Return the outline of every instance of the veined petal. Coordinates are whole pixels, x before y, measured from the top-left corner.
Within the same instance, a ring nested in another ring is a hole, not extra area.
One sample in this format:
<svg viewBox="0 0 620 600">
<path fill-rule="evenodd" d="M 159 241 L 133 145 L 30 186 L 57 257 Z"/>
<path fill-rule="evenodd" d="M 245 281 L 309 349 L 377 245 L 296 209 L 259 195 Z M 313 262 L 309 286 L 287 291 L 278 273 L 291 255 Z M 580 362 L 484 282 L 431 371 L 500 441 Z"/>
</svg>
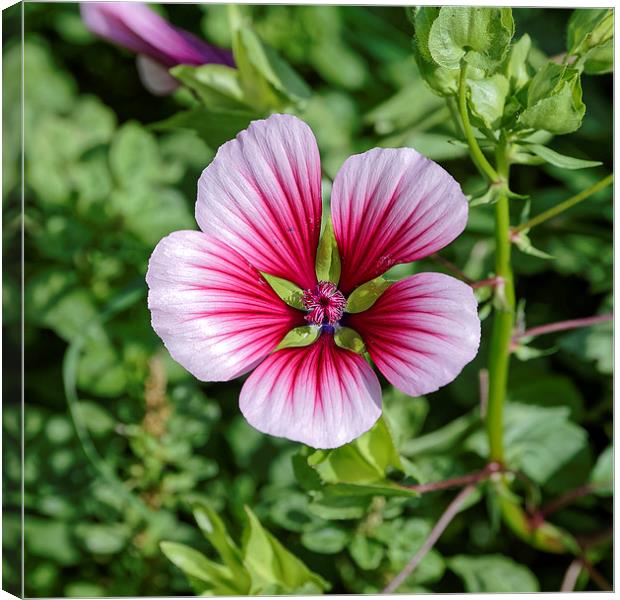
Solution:
<svg viewBox="0 0 620 600">
<path fill-rule="evenodd" d="M 452 277 L 437 273 L 420 273 L 392 284 L 368 311 L 348 316 L 347 324 L 361 334 L 370 355 L 377 367 L 394 386 L 411 396 L 417 396 L 432 392 L 452 381 L 477 354 L 480 338 L 480 323 L 477 311 L 477 303 L 471 287 Z"/>
<path fill-rule="evenodd" d="M 199 231 L 177 231 L 160 240 L 150 259 L 146 278 L 149 288 L 148 304 L 151 311 L 153 328 L 162 339 L 173 358 L 201 381 L 223 381 L 231 379 L 251 370 L 274 349 L 290 329 L 305 324 L 303 313 L 288 306 L 276 295 L 260 274 L 238 254 L 223 243 Z"/>
<path fill-rule="evenodd" d="M 81 16 L 89 30 L 103 38 L 137 53 L 149 56 L 167 68 L 179 64 L 199 65 L 209 63 L 219 63 L 234 66 L 232 54 L 228 51 L 210 45 L 189 33 L 175 27 L 143 3 L 137 2 L 82 2 L 80 6 Z"/>
<path fill-rule="evenodd" d="M 311 346 L 285 349 L 276 352 L 266 359 L 247 379 L 240 394 L 240 409 L 250 424 L 262 432 L 301 442 L 316 448 L 332 448 L 340 446 L 356 438 L 372 427 L 381 413 L 381 389 L 377 378 L 372 369 L 362 357 L 350 351 L 337 347 L 331 335 L 324 334 Z"/>
<path fill-rule="evenodd" d="M 442 167 L 410 148 L 390 149 L 376 149 L 348 158 L 335 178 L 331 199 L 331 209 L 334 231 L 340 253 L 342 269 L 339 287 L 346 295 L 359 285 L 380 275 L 396 264 L 413 261 L 424 257 L 444 247 L 462 232 L 466 224 L 468 205 L 459 185 Z"/>
<path fill-rule="evenodd" d="M 196 205 L 196 218 L 202 230 L 224 241 L 240 253 L 258 270 L 289 280 L 304 288 L 316 286 L 315 261 L 321 222 L 321 173 L 319 153 L 314 136 L 307 125 L 295 117 L 288 115 L 272 115 L 268 119 L 256 121 L 234 139 L 221 146 L 214 160 L 203 172 L 198 185 L 198 199 Z"/>
</svg>

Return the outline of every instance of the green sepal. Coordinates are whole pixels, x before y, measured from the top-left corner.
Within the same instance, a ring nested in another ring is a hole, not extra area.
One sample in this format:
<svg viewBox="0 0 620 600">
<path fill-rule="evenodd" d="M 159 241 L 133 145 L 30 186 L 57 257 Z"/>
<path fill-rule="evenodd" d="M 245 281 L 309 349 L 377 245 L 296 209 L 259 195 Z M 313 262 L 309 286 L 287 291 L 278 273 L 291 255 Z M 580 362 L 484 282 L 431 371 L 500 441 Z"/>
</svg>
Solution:
<svg viewBox="0 0 620 600">
<path fill-rule="evenodd" d="M 285 279 L 262 272 L 261 274 L 265 280 L 279 297 L 287 304 L 292 307 L 303 310 L 304 308 L 302 300 L 303 296 L 303 291 L 295 284 Z"/>
<path fill-rule="evenodd" d="M 347 327 L 339 327 L 334 334 L 334 340 L 337 346 L 354 352 L 358 354 L 363 354 L 365 351 L 365 345 L 361 336 L 354 329 Z"/>
<path fill-rule="evenodd" d="M 512 92 L 516 92 L 525 86 L 530 79 L 530 75 L 528 71 L 528 57 L 531 47 L 531 39 L 528 34 L 524 34 L 517 42 L 513 44 L 505 63 L 504 73 L 508 77 Z"/>
<path fill-rule="evenodd" d="M 518 118 L 517 123 L 521 128 L 548 131 L 555 134 L 565 134 L 573 132 L 580 128 L 586 108 L 582 100 L 582 91 L 579 70 L 562 66 L 552 62 L 548 62 L 540 69 L 532 79 L 527 90 L 527 105 Z"/>
<path fill-rule="evenodd" d="M 380 276 L 363 284 L 354 290 L 349 296 L 347 300 L 346 312 L 351 313 L 360 313 L 370 308 L 392 283 L 392 282 Z"/>
<path fill-rule="evenodd" d="M 612 9 L 576 9 L 572 14 L 569 20 L 567 28 L 567 47 L 570 55 L 582 55 L 595 48 L 608 43 L 613 39 L 614 33 L 614 17 Z"/>
<path fill-rule="evenodd" d="M 467 84 L 469 92 L 468 104 L 473 116 L 484 124 L 488 129 L 496 129 L 501 121 L 504 111 L 506 100 L 509 90 L 509 81 L 504 75 L 497 73 L 488 78 L 480 79 L 468 79 Z"/>
<path fill-rule="evenodd" d="M 526 231 L 521 231 L 513 237 L 512 241 L 521 252 L 544 259 L 554 259 L 555 257 L 536 248 L 532 245 L 531 241 L 528 236 Z"/>
<path fill-rule="evenodd" d="M 534 348 L 525 344 L 519 344 L 514 348 L 513 353 L 518 360 L 522 361 L 526 361 L 546 356 L 553 354 L 557 351 L 557 347 L 553 347 L 546 349 L 540 349 Z"/>
<path fill-rule="evenodd" d="M 493 185 L 489 185 L 485 190 L 472 196 L 469 202 L 470 207 L 473 207 L 490 204 L 497 202 L 499 187 Z"/>
<path fill-rule="evenodd" d="M 334 234 L 331 216 L 328 216 L 326 220 L 317 250 L 315 268 L 318 281 L 327 281 L 338 284 L 340 278 L 341 268 L 341 263 L 336 240 Z"/>
<path fill-rule="evenodd" d="M 320 328 L 312 325 L 304 326 L 297 327 L 289 331 L 275 349 L 274 352 L 285 348 L 296 347 L 304 347 L 309 345 L 316 341 L 320 334 Z"/>
</svg>

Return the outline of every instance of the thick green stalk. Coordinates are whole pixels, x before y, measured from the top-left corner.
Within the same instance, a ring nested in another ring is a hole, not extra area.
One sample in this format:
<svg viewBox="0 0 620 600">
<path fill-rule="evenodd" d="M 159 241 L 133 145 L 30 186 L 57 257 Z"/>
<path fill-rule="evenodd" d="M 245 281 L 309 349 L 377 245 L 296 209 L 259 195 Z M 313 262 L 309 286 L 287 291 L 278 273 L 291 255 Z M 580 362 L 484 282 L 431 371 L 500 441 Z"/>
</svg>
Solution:
<svg viewBox="0 0 620 600">
<path fill-rule="evenodd" d="M 513 276 L 511 261 L 511 245 L 509 203 L 507 192 L 500 192 L 495 207 L 495 241 L 496 245 L 495 266 L 496 275 L 504 282 L 497 287 L 497 303 L 492 332 L 489 363 L 489 390 L 486 422 L 490 451 L 489 460 L 502 463 L 504 458 L 503 437 L 503 409 L 506 393 L 511 341 L 514 323 L 515 303 Z M 498 145 L 497 160 L 498 173 L 504 183 L 503 189 L 508 189 L 509 167 L 506 158 L 507 154 L 505 142 Z"/>
</svg>

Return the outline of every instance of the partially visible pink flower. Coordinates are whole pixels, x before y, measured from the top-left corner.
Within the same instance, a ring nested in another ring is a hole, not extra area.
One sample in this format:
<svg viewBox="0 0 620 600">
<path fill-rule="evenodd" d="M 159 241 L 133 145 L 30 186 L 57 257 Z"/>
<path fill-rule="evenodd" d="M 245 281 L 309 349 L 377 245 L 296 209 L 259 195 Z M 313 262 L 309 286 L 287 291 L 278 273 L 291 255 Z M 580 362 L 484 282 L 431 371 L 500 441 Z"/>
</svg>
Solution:
<svg viewBox="0 0 620 600">
<path fill-rule="evenodd" d="M 175 359 L 202 381 L 225 381 L 254 370 L 241 390 L 240 407 L 248 422 L 261 431 L 322 448 L 337 447 L 361 435 L 373 425 L 381 413 L 381 389 L 377 377 L 363 356 L 335 345 L 334 332 L 344 325 L 359 332 L 375 365 L 394 386 L 413 396 L 429 393 L 452 381 L 477 353 L 481 329 L 472 288 L 446 274 L 420 273 L 391 284 L 370 309 L 358 314 L 346 313 L 346 299 L 356 287 L 384 273 L 393 265 L 423 258 L 447 245 L 464 230 L 468 204 L 457 182 L 440 166 L 411 149 L 376 149 L 347 159 L 333 183 L 331 213 L 342 266 L 339 284 L 316 280 L 315 263 L 321 220 L 321 165 L 315 138 L 307 125 L 291 115 L 274 115 L 257 122 L 222 146 L 199 180 L 196 216 L 201 231 L 179 231 L 161 240 L 151 256 L 147 277 L 152 324 Z M 303 291 L 304 312 L 287 306 L 270 288 L 260 271 L 295 282 Z M 310 346 L 273 350 L 291 328 L 311 324 L 320 334 Z"/>
<path fill-rule="evenodd" d="M 168 73 L 168 69 L 179 64 L 198 65 L 213 63 L 234 66 L 231 52 L 210 45 L 188 32 L 173 26 L 143 3 L 135 2 L 82 2 L 80 6 L 81 16 L 87 28 L 98 36 L 138 54 L 138 68 L 146 88 L 157 94 L 170 93 L 179 83 Z"/>
</svg>

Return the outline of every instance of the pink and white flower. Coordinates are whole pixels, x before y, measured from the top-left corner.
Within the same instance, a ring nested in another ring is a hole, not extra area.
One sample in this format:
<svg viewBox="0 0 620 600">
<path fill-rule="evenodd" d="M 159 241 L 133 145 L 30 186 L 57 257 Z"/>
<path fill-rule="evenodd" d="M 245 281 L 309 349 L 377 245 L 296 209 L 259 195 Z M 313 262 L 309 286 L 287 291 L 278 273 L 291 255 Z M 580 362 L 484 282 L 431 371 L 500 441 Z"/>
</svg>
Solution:
<svg viewBox="0 0 620 600">
<path fill-rule="evenodd" d="M 140 76 L 146 88 L 154 94 L 161 95 L 169 93 L 178 87 L 178 82 L 167 72 L 171 67 L 181 64 L 198 66 L 204 64 L 221 64 L 234 67 L 233 55 L 228 51 L 208 44 L 192 34 L 172 25 L 141 2 L 92 2 L 81 2 L 80 7 L 82 19 L 88 29 L 98 36 L 138 54 L 137 64 Z"/>
<path fill-rule="evenodd" d="M 175 360 L 202 381 L 226 381 L 252 371 L 240 393 L 240 409 L 250 424 L 268 434 L 289 438 L 319 448 L 334 448 L 352 440 L 368 430 L 381 414 L 381 384 L 366 358 L 335 343 L 334 332 L 346 325 L 362 336 L 371 359 L 391 384 L 412 396 L 430 393 L 453 380 L 477 352 L 481 330 L 472 288 L 445 274 L 420 273 L 391 284 L 368 311 L 347 314 L 346 299 L 358 286 L 386 272 L 393 265 L 418 260 L 446 246 L 465 229 L 468 204 L 457 182 L 441 167 L 412 149 L 376 149 L 348 158 L 333 182 L 331 215 L 342 266 L 339 284 L 317 280 L 315 264 L 322 214 L 320 157 L 313 133 L 305 123 L 291 115 L 273 115 L 265 120 L 255 121 L 235 139 L 225 143 L 199 179 L 196 218 L 201 231 L 178 231 L 163 239 L 153 251 L 147 275 L 152 324 Z M 260 272 L 290 280 L 302 289 L 304 310 L 293 309 L 274 292 Z M 304 325 L 317 328 L 319 335 L 311 345 L 274 350 L 289 330 Z"/>
</svg>

